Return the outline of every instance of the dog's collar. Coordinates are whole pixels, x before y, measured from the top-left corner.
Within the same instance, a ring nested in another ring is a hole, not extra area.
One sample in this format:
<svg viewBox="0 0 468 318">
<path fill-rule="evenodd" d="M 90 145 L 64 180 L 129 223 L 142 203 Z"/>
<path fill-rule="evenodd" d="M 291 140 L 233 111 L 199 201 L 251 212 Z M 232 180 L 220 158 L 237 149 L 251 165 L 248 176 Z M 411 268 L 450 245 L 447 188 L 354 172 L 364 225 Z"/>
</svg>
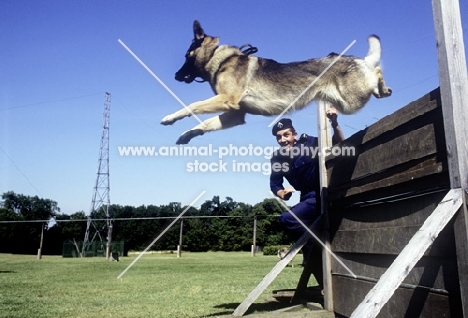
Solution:
<svg viewBox="0 0 468 318">
<path fill-rule="evenodd" d="M 238 48 L 243 54 L 248 55 L 258 52 L 258 48 L 253 46 L 249 44 L 245 44 L 243 45 L 242 45 Z M 200 83 L 206 82 L 206 80 L 202 79 L 203 80 L 194 79 L 195 82 Z M 220 47 L 218 46 L 213 52 L 211 57 L 210 58 L 215 54 L 215 51 Z"/>
</svg>

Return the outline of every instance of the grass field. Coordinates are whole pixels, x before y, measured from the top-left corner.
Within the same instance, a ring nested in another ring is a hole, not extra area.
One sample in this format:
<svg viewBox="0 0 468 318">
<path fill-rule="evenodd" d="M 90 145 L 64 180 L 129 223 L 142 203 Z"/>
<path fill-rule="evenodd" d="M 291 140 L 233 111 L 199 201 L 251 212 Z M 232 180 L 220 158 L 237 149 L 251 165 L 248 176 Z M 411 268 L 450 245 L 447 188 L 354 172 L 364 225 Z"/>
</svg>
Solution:
<svg viewBox="0 0 468 318">
<path fill-rule="evenodd" d="M 0 317 L 149 317 L 213 317 L 232 314 L 234 310 L 259 283 L 278 261 L 277 256 L 264 256 L 260 254 L 254 257 L 245 252 L 210 252 L 206 253 L 184 253 L 180 259 L 174 254 L 151 254 L 142 256 L 120 279 L 116 279 L 135 258 L 135 256 L 124 257 L 118 262 L 111 262 L 101 258 L 63 258 L 59 256 L 44 256 L 40 261 L 33 255 L 20 255 L 0 254 Z M 251 307 L 248 313 L 274 310 L 277 305 L 265 302 L 275 289 L 286 289 L 295 288 L 302 271 L 302 267 L 294 266 L 285 269 Z M 294 263 L 299 264 L 302 257 L 298 256 Z"/>
</svg>

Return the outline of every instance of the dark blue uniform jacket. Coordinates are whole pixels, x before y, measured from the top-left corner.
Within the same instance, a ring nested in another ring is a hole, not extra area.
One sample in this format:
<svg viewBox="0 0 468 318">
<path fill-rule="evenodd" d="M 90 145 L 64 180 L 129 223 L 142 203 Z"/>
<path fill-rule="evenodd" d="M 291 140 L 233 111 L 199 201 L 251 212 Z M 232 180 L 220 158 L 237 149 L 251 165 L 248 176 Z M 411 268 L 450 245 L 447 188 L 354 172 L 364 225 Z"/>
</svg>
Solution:
<svg viewBox="0 0 468 318">
<path fill-rule="evenodd" d="M 293 147 L 296 148 L 290 152 L 295 156 L 281 154 L 279 150 L 275 151 L 271 159 L 272 171 L 270 177 L 270 189 L 275 194 L 280 190 L 284 189 L 283 184 L 283 178 L 286 178 L 290 185 L 297 191 L 301 191 L 301 200 L 308 193 L 307 197 L 312 196 L 318 197 L 320 193 L 318 154 L 318 138 L 309 136 L 303 135 Z M 315 157 L 312 156 L 315 152 Z"/>
</svg>

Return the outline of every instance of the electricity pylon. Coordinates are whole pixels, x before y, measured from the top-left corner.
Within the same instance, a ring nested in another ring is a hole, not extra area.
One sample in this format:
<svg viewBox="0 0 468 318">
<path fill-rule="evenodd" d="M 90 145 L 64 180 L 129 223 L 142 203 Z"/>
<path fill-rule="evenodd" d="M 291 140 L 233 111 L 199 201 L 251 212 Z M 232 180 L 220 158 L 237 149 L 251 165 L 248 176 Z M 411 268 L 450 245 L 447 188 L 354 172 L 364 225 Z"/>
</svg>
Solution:
<svg viewBox="0 0 468 318">
<path fill-rule="evenodd" d="M 111 100 L 111 94 L 106 92 L 105 99 L 101 142 L 99 155 L 97 176 L 94 188 L 90 211 L 87 222 L 87 227 L 82 249 L 82 257 L 85 257 L 87 251 L 96 238 L 98 236 L 102 245 L 107 241 L 106 248 L 106 258 L 109 259 L 111 253 L 112 231 L 112 222 L 109 214 L 110 200 L 109 191 L 110 193 L 109 170 L 109 124 Z M 107 240 L 104 240 L 101 234 L 106 230 L 107 228 Z M 96 215 L 101 215 L 105 213 L 105 220 L 102 218 L 96 217 Z"/>
</svg>

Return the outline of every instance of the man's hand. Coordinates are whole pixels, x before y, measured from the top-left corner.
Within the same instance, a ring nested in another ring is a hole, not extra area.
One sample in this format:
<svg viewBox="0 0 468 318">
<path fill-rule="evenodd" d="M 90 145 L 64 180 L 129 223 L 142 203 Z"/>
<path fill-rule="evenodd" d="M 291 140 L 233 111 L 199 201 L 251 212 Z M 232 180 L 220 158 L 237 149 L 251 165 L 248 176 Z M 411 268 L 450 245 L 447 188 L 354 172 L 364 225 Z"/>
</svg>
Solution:
<svg viewBox="0 0 468 318">
<path fill-rule="evenodd" d="M 293 191 L 294 192 L 296 191 L 292 188 L 286 188 L 282 190 L 279 190 L 276 194 L 278 197 L 284 200 L 289 200 L 289 199 L 292 195 Z"/>
<path fill-rule="evenodd" d="M 341 142 L 346 139 L 345 138 L 343 133 L 341 129 L 338 124 L 337 118 L 338 116 L 338 112 L 336 108 L 330 105 L 330 106 L 326 113 L 327 113 L 327 118 L 330 120 L 331 126 L 333 129 L 332 144 L 335 145 L 340 142 Z"/>
<path fill-rule="evenodd" d="M 329 119 L 333 128 L 337 126 L 338 126 L 337 117 L 338 117 L 338 113 L 337 109 L 332 106 L 331 105 L 327 111 L 326 111 L 328 119 Z"/>
</svg>

